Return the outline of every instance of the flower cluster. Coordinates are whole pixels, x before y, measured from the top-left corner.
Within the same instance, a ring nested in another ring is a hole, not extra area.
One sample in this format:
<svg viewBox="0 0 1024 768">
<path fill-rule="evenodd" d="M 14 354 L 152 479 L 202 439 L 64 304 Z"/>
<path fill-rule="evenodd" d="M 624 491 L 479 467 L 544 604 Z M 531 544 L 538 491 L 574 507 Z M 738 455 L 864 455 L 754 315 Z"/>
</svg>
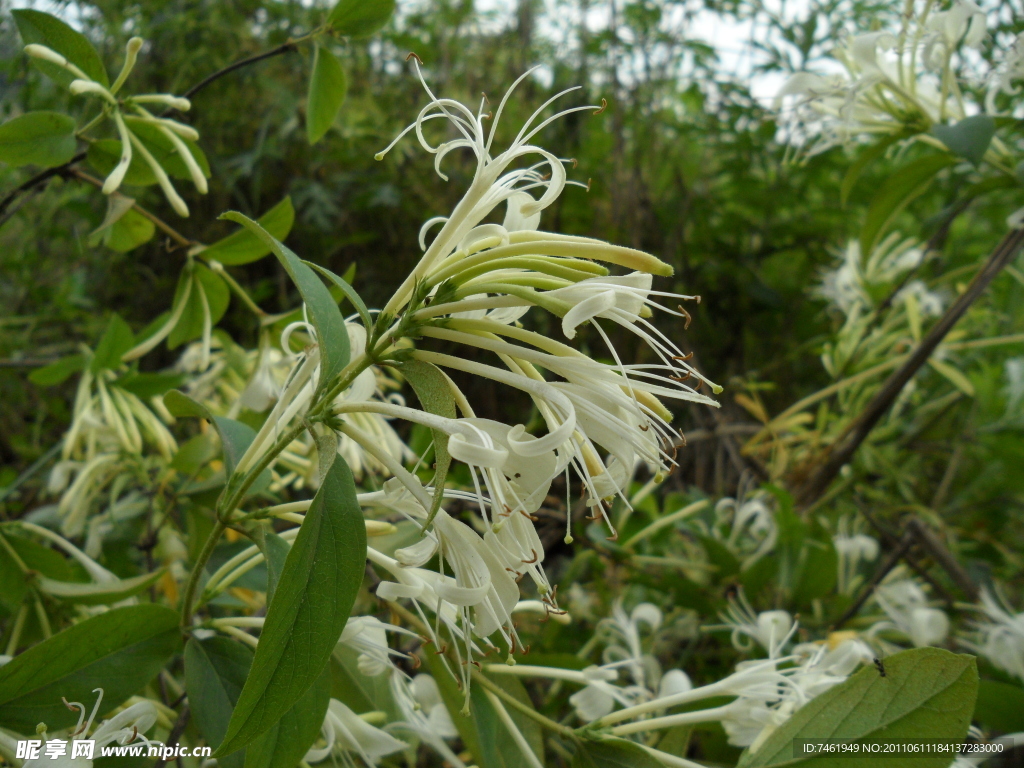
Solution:
<svg viewBox="0 0 1024 768">
<path fill-rule="evenodd" d="M 67 87 L 72 94 L 96 97 L 101 101 L 101 113 L 83 129 L 82 133 L 106 119 L 114 122 L 120 144 L 120 156 L 102 184 L 103 194 L 111 195 L 123 184 L 132 165 L 133 155 L 139 156 L 175 211 L 184 218 L 189 215 L 188 207 L 177 192 L 165 168 L 169 160 L 181 165 L 200 194 L 206 194 L 208 171 L 200 165 L 201 154 L 193 143 L 200 137 L 194 128 L 179 121 L 152 114 L 146 106 L 157 105 L 184 112 L 191 108 L 190 100 L 169 94 L 140 94 L 119 98 L 118 94 L 136 65 L 138 55 L 145 42 L 140 37 L 132 37 L 127 44 L 122 69 L 112 84 L 107 84 L 105 71 L 102 82 L 87 74 L 61 54 L 44 45 L 33 43 L 25 46 L 25 52 L 35 59 L 54 65 L 67 72 L 74 78 Z"/>
</svg>

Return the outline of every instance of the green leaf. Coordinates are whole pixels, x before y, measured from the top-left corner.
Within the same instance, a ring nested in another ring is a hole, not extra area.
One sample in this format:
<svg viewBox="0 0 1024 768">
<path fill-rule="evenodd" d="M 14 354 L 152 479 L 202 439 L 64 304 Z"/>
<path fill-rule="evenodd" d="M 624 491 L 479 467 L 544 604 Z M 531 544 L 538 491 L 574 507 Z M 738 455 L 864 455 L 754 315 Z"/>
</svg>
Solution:
<svg viewBox="0 0 1024 768">
<path fill-rule="evenodd" d="M 371 35 L 384 26 L 391 17 L 395 9 L 395 0 L 339 0 L 328 17 L 328 21 L 337 32 L 352 37 L 363 37 Z"/>
<path fill-rule="evenodd" d="M 637 744 L 622 739 L 607 739 L 607 740 L 577 743 L 571 766 L 573 768 L 663 768 L 662 764 Z"/>
<path fill-rule="evenodd" d="M 183 384 L 186 378 L 185 374 L 157 373 L 146 373 L 132 372 L 110 383 L 142 399 L 148 399 L 155 396 L 159 396 Z"/>
<path fill-rule="evenodd" d="M 24 114 L 0 125 L 0 161 L 14 167 L 30 164 L 48 168 L 64 164 L 74 156 L 76 148 L 75 121 L 67 115 L 50 111 L 38 111 Z"/>
<path fill-rule="evenodd" d="M 926 156 L 910 163 L 900 169 L 882 185 L 872 200 L 860 234 L 860 243 L 862 258 L 866 260 L 879 240 L 884 235 L 894 219 L 911 201 L 923 193 L 939 171 L 955 163 L 956 159 L 948 154 Z"/>
<path fill-rule="evenodd" d="M 346 276 L 339 276 L 330 270 L 312 262 L 304 260 L 303 263 L 319 272 L 336 286 L 352 304 L 359 314 L 368 334 L 372 331 L 373 323 L 369 311 L 363 300 L 351 285 L 351 279 Z M 348 271 L 354 273 L 354 264 Z"/>
<path fill-rule="evenodd" d="M 857 158 L 849 167 L 840 185 L 840 203 L 844 208 L 849 196 L 864 170 L 872 163 L 882 156 L 893 144 L 907 137 L 907 134 L 900 133 L 888 136 L 869 146 L 860 153 Z"/>
<path fill-rule="evenodd" d="M 172 415 L 178 418 L 187 418 L 191 417 L 204 418 L 212 421 L 213 417 L 205 406 L 202 405 L 192 398 L 184 393 L 177 390 L 168 391 L 164 396 L 164 405 Z"/>
<path fill-rule="evenodd" d="M 78 354 L 66 357 L 32 371 L 28 377 L 30 381 L 41 386 L 49 386 L 60 384 L 73 374 L 84 370 L 88 361 L 84 355 Z"/>
<path fill-rule="evenodd" d="M 268 578 L 266 601 L 268 605 L 272 602 L 274 593 L 280 580 L 291 547 L 286 540 L 272 531 L 267 530 L 262 532 L 262 540 L 258 542 L 266 562 Z"/>
<path fill-rule="evenodd" d="M 401 719 L 401 713 L 394 699 L 389 683 L 389 675 L 366 676 L 359 669 L 359 652 L 343 645 L 337 645 L 332 655 L 330 666 L 332 684 L 331 697 L 339 700 L 355 712 L 384 711 L 388 716 L 388 722 Z"/>
<path fill-rule="evenodd" d="M 237 212 L 230 211 L 220 217 L 243 225 L 273 251 L 297 287 L 307 307 L 310 319 L 317 333 L 321 357 L 321 368 L 319 388 L 323 389 L 348 364 L 350 357 L 350 347 L 348 333 L 344 320 L 336 303 L 327 288 L 311 269 L 293 252 L 273 237 L 257 223 Z"/>
<path fill-rule="evenodd" d="M 271 247 L 248 230 L 243 228 L 216 242 L 201 252 L 202 258 L 209 260 L 215 260 L 225 265 L 241 265 L 258 260 L 271 252 Z M 294 222 L 295 213 L 290 197 L 286 197 L 257 220 L 260 226 L 275 239 L 283 241 L 290 232 Z"/>
<path fill-rule="evenodd" d="M 150 240 L 155 234 L 155 224 L 135 210 L 128 210 L 109 227 L 104 230 L 103 242 L 106 246 L 119 253 L 128 252 Z"/>
<path fill-rule="evenodd" d="M 416 394 L 424 410 L 436 415 L 451 419 L 456 418 L 456 406 L 447 378 L 436 366 L 420 361 L 409 361 L 401 365 L 399 369 L 409 382 Z M 445 482 L 451 463 L 451 456 L 448 450 L 448 434 L 440 430 L 432 429 L 435 459 L 434 495 L 427 519 L 423 525 L 424 531 L 430 523 L 440 507 L 443 497 Z"/>
<path fill-rule="evenodd" d="M 346 73 L 337 59 L 326 47 L 316 46 L 312 72 L 309 83 L 306 119 L 307 138 L 310 145 L 319 141 L 331 127 L 345 98 L 347 87 Z"/>
<path fill-rule="evenodd" d="M 36 10 L 24 9 L 11 11 L 25 45 L 35 43 L 45 45 L 63 56 L 92 79 L 105 86 L 109 85 L 107 73 L 100 57 L 92 43 L 83 35 L 56 17 Z M 56 64 L 32 58 L 32 63 L 53 80 L 66 87 L 76 77 Z"/>
<path fill-rule="evenodd" d="M 192 177 L 187 165 L 180 155 L 176 146 L 158 127 L 138 117 L 125 116 L 126 125 L 147 148 L 168 174 L 178 179 L 189 181 Z M 183 137 L 179 137 L 192 155 L 206 178 L 210 178 L 210 166 L 205 154 L 196 143 Z M 120 142 L 118 142 L 118 159 L 120 156 Z"/>
<path fill-rule="evenodd" d="M 78 713 L 65 707 L 60 698 L 82 702 L 95 700 L 94 688 L 104 688 L 104 714 L 144 687 L 160 670 L 181 645 L 178 613 L 166 607 L 152 603 L 109 610 L 70 627 L 22 653 L 0 669 L 0 725 L 24 733 L 34 733 L 37 723 L 45 722 L 51 732 L 74 725 L 78 719 Z"/>
<path fill-rule="evenodd" d="M 316 494 L 287 557 L 279 583 L 269 606 L 251 671 L 233 714 L 227 736 L 215 755 L 229 753 L 249 744 L 257 737 L 268 732 L 322 675 L 347 620 L 363 577 L 366 549 L 365 527 L 351 472 L 343 458 L 337 455 Z"/>
<path fill-rule="evenodd" d="M 245 768 L 295 768 L 319 736 L 330 700 L 331 676 L 326 666 L 319 678 L 280 720 L 267 732 L 253 741 L 246 750 Z"/>
<path fill-rule="evenodd" d="M 967 159 L 975 165 L 980 165 L 987 150 L 995 134 L 996 126 L 992 116 L 980 114 L 963 119 L 953 125 L 936 125 L 932 127 L 930 133 L 941 141 L 951 152 L 960 157 Z"/>
<path fill-rule="evenodd" d="M 90 365 L 91 372 L 95 374 L 104 369 L 116 369 L 121 363 L 121 358 L 134 344 L 134 335 L 126 322 L 119 315 L 113 314 L 97 347 Z"/>
<path fill-rule="evenodd" d="M 993 680 L 983 679 L 980 683 L 977 701 L 973 718 L 984 727 L 997 732 L 1008 733 L 1024 731 L 1024 688 L 1003 682 Z"/>
<path fill-rule="evenodd" d="M 794 739 L 837 739 L 870 742 L 920 738 L 960 740 L 966 736 L 978 691 L 978 676 L 974 658 L 935 648 L 920 648 L 898 653 L 885 659 L 886 676 L 882 677 L 874 667 L 864 668 L 841 684 L 828 690 L 801 708 L 782 726 L 770 735 L 756 752 L 744 752 L 737 768 L 763 768 L 780 765 L 799 765 L 805 768 L 853 768 L 877 765 L 877 758 L 823 757 L 796 755 Z M 946 768 L 951 758 L 941 757 L 915 759 L 914 766 Z"/>
<path fill-rule="evenodd" d="M 101 139 L 92 142 L 89 146 L 86 159 L 91 167 L 104 177 L 108 176 L 120 162 L 123 147 L 118 139 Z M 123 185 L 134 186 L 150 186 L 157 184 L 157 179 L 149 165 L 138 152 L 133 152 L 131 160 L 123 181 Z"/>
<path fill-rule="evenodd" d="M 220 745 L 226 732 L 233 708 L 243 687 L 251 665 L 253 654 L 251 650 L 240 642 L 219 636 L 215 636 L 201 641 L 193 637 L 189 639 L 184 651 L 185 686 L 193 721 L 210 746 L 215 748 Z M 228 768 L 243 768 L 245 755 L 242 750 L 219 759 L 218 764 Z"/>
<path fill-rule="evenodd" d="M 172 390 L 164 395 L 164 405 L 173 416 L 186 418 L 191 417 L 204 418 L 212 422 L 216 428 L 221 439 L 226 476 L 231 477 L 240 459 L 256 437 L 256 432 L 248 425 L 236 420 L 212 415 L 205 407 L 187 395 L 177 390 Z M 253 495 L 265 489 L 271 482 L 270 471 L 268 467 L 260 475 L 250 488 L 248 494 Z"/>
<path fill-rule="evenodd" d="M 59 581 L 43 576 L 36 577 L 36 583 L 40 591 L 66 602 L 83 605 L 107 605 L 124 600 L 140 593 L 156 582 L 164 574 L 164 568 L 154 572 L 126 579 L 102 583 L 88 583 Z"/>
<path fill-rule="evenodd" d="M 168 349 L 174 349 L 182 344 L 202 336 L 205 322 L 204 297 L 210 316 L 209 321 L 212 326 L 219 322 L 225 313 L 230 301 L 230 289 L 222 278 L 203 264 L 193 263 L 191 271 L 192 288 L 180 318 L 168 337 L 167 342 Z M 179 287 L 176 293 L 174 304 L 177 305 L 177 300 L 184 288 L 179 280 Z"/>
<path fill-rule="evenodd" d="M 522 751 L 481 687 L 474 687 L 471 691 L 471 706 L 472 718 L 479 736 L 481 754 L 476 756 L 482 768 L 519 768 L 527 763 Z M 538 724 L 515 709 L 503 703 L 506 711 L 543 765 L 544 761 L 543 733 Z M 509 676 L 499 675 L 490 679 L 521 702 L 532 708 L 533 704 L 519 680 Z"/>
<path fill-rule="evenodd" d="M 975 397 L 975 388 L 968 378 L 959 370 L 950 364 L 935 358 L 929 358 L 928 362 L 931 367 L 963 393 L 969 397 Z"/>
<path fill-rule="evenodd" d="M 429 668 L 431 674 L 436 682 L 444 704 L 447 709 L 465 747 L 475 758 L 482 761 L 484 752 L 474 717 L 462 714 L 464 694 L 457 686 L 455 681 L 445 666 L 439 654 L 426 650 L 420 654 Z"/>
</svg>

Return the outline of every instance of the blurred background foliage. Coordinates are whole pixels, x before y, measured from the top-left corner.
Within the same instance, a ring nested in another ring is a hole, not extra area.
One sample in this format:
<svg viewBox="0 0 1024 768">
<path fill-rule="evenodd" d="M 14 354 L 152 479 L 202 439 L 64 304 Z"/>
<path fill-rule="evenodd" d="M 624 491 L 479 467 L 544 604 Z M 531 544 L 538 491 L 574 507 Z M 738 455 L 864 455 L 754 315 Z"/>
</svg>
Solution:
<svg viewBox="0 0 1024 768">
<path fill-rule="evenodd" d="M 675 266 L 677 275 L 655 287 L 703 297 L 691 321 L 664 319 L 660 327 L 697 358 L 705 374 L 726 386 L 720 412 L 682 411 L 675 422 L 688 436 L 678 471 L 623 524 L 623 539 L 696 496 L 737 496 L 768 480 L 778 501 L 782 544 L 800 550 L 806 537 L 831 541 L 817 520 L 793 520 L 785 488 L 800 481 L 803 464 L 859 412 L 882 378 L 818 401 L 780 443 L 766 439 L 762 423 L 835 382 L 909 350 L 907 317 L 885 349 L 860 345 L 845 370 L 831 374 L 821 361 L 836 347 L 844 320 L 819 292 L 825 273 L 836 269 L 879 185 L 909 158 L 894 152 L 867 167 L 842 206 L 841 185 L 858 149 L 838 147 L 809 158 L 798 157 L 777 119 L 767 84 L 818 62 L 842 30 L 867 29 L 898 14 L 903 2 L 831 0 L 766 4 L 755 0 L 521 0 L 501 4 L 468 0 L 409 0 L 370 44 L 335 44 L 348 73 L 348 97 L 326 139 L 310 147 L 304 128 L 308 46 L 236 71 L 202 91 L 189 114 L 212 169 L 209 196 L 186 192 L 191 218 L 172 222 L 189 239 L 210 243 L 233 230 L 216 216 L 232 208 L 255 218 L 289 195 L 297 211 L 288 246 L 339 274 L 355 267 L 354 285 L 370 306 L 379 306 L 418 258 L 417 235 L 423 221 L 452 209 L 474 168 L 465 158 L 448 157 L 449 183 L 437 179 L 431 161 L 406 141 L 380 162 L 373 160 L 425 103 L 421 86 L 404 61 L 410 50 L 420 55 L 433 91 L 473 104 L 484 93 L 492 104 L 526 67 L 541 65 L 509 104 L 504 131 L 521 124 L 551 93 L 579 85 L 566 102 L 609 104 L 601 116 L 574 115 L 547 128 L 539 143 L 576 163 L 573 175 L 590 189 L 570 188 L 544 216 L 542 228 L 604 239 L 649 251 Z M 956 377 L 926 367 L 818 508 L 832 530 L 841 517 L 867 510 L 898 531 L 901 516 L 910 512 L 936 525 L 981 582 L 993 576 L 1020 589 L 1024 546 L 1024 357 L 1021 344 L 970 347 L 968 341 L 1024 333 L 1024 268 L 1019 262 L 1000 276 L 957 329 Z M 185 254 L 162 236 L 124 254 L 86 243 L 104 216 L 105 202 L 94 188 L 58 177 L 22 202 L 0 231 L 0 490 L 46 453 L 67 427 L 75 380 L 47 389 L 28 382 L 28 371 L 97 341 L 114 311 L 138 331 L 168 308 Z M 86 3 L 39 3 L 85 30 L 108 62 L 117 62 L 129 36 L 146 38 L 137 91 L 181 93 L 211 72 L 305 33 L 321 22 L 324 4 L 265 0 L 102 0 Z M 894 229 L 936 246 L 915 274 L 949 302 L 1004 233 L 1006 217 L 1024 203 L 1020 191 L 1002 190 L 978 199 L 949 223 L 965 194 L 964 175 L 942 175 L 898 216 Z M 589 549 L 564 560 L 559 580 L 591 579 L 610 599 L 624 580 L 641 593 L 654 588 L 667 602 L 713 616 L 715 603 L 740 579 L 736 555 L 713 549 L 718 573 L 701 591 L 671 571 L 621 571 Z M 80 110 L 81 104 L 30 69 L 10 15 L 0 17 L 2 119 L 33 109 Z M 779 558 L 767 558 L 741 578 L 753 602 L 805 611 L 834 586 L 770 579 Z M 290 311 L 299 301 L 277 260 L 265 259 L 229 271 L 267 312 Z M 530 404 L 478 380 L 460 382 L 482 415 L 516 423 Z M 718 667 L 733 650 L 692 639 L 672 665 Z M 258 344 L 252 314 L 234 300 L 220 326 L 247 349 Z M 1024 31 L 1024 16 L 1017 4 L 989 4 L 1001 26 L 982 55 L 991 57 L 1002 36 Z M 14 518 L 39 503 L 39 481 L 32 480 L 4 502 L 0 515 Z M 140 203 L 171 222 L 171 211 L 157 189 L 133 189 Z M 179 354 L 161 347 L 141 362 L 147 371 L 168 367 Z M 550 650 L 573 650 L 573 634 L 550 625 Z M 13 189 L 29 173 L 1 167 L 0 188 Z M 638 362 L 639 346 L 627 335 L 617 341 L 624 358 Z M 877 284 L 876 308 L 898 285 L 898 278 Z M 650 540 L 662 558 L 673 545 Z"/>
</svg>

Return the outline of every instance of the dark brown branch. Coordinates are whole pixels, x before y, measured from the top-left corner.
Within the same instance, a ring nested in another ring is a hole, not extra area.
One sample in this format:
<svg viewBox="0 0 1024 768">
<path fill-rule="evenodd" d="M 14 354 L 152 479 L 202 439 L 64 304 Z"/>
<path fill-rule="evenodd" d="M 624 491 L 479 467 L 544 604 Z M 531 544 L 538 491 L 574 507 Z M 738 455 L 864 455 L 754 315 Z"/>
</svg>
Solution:
<svg viewBox="0 0 1024 768">
<path fill-rule="evenodd" d="M 858 613 L 860 609 L 873 593 L 876 587 L 907 553 L 914 542 L 914 534 L 909 531 L 903 537 L 896 548 L 892 550 L 886 559 L 880 566 L 869 583 L 865 585 L 860 594 L 836 622 L 833 626 L 833 630 L 837 630 Z"/>
<path fill-rule="evenodd" d="M 904 560 L 915 573 L 930 585 L 936 595 L 946 603 L 948 608 L 953 608 L 954 599 L 945 588 L 929 574 L 927 570 L 921 565 L 911 552 L 907 551 L 904 555 Z M 893 531 L 879 521 L 863 507 L 858 506 L 859 511 L 878 533 L 887 547 L 898 547 L 899 539 Z"/>
<path fill-rule="evenodd" d="M 293 39 L 268 51 L 241 60 L 211 74 L 182 94 L 183 98 L 190 98 L 203 89 L 218 79 L 231 72 L 269 58 L 297 50 L 297 43 Z"/>
<path fill-rule="evenodd" d="M 20 195 L 33 190 L 37 187 L 44 184 L 54 177 L 64 175 L 75 164 L 86 158 L 86 152 L 80 152 L 66 163 L 43 171 L 27 180 L 7 194 L 0 203 L 0 217 L 4 214 L 10 206 Z"/>
<path fill-rule="evenodd" d="M 180 713 L 167 738 L 166 745 L 171 746 L 176 745 L 184 732 L 190 717 L 190 708 L 186 705 Z M 163 768 L 168 762 L 160 758 L 155 764 L 153 768 Z"/>
<path fill-rule="evenodd" d="M 959 563 L 955 557 L 936 534 L 919 520 L 915 518 L 908 523 L 908 533 L 912 533 L 921 545 L 925 549 L 935 562 L 941 566 L 961 591 L 972 601 L 977 601 L 980 595 L 980 588 Z"/>
<path fill-rule="evenodd" d="M 904 363 L 887 380 L 861 413 L 826 451 L 817 469 L 812 472 L 809 479 L 797 494 L 798 503 L 805 508 L 817 500 L 827 489 L 842 467 L 846 464 L 901 392 L 971 305 L 983 292 L 1004 267 L 1016 256 L 1024 243 L 1024 230 L 1016 229 L 1007 234 L 996 248 L 963 294 L 950 306 Z"/>
</svg>

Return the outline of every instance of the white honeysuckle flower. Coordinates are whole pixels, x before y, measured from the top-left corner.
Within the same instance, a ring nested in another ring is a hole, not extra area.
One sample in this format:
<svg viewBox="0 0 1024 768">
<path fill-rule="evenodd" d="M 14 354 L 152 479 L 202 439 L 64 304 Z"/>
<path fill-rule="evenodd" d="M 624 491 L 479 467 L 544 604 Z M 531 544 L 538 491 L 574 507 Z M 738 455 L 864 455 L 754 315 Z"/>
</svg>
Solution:
<svg viewBox="0 0 1024 768">
<path fill-rule="evenodd" d="M 101 723 L 91 735 L 87 735 L 100 708 L 103 696 L 103 688 L 98 688 L 93 690 L 99 695 L 86 721 L 86 707 L 78 702 L 67 702 L 68 707 L 80 711 L 79 722 L 67 738 L 68 748 L 65 755 L 55 758 L 51 758 L 43 754 L 38 758 L 28 760 L 23 763 L 23 768 L 43 768 L 47 766 L 54 768 L 91 768 L 94 760 L 84 757 L 71 757 L 71 742 L 75 739 L 90 739 L 94 741 L 94 759 L 99 758 L 102 748 L 114 743 L 124 746 L 137 740 L 148 746 L 150 742 L 143 736 L 157 722 L 158 712 L 156 705 L 151 701 L 143 700 L 127 707 Z M 45 732 L 41 738 L 46 738 Z"/>
<path fill-rule="evenodd" d="M 776 109 L 785 101 L 792 105 L 793 137 L 805 142 L 811 155 L 838 145 L 848 145 L 882 136 L 898 136 L 909 129 L 923 141 L 935 142 L 923 135 L 931 125 L 962 120 L 974 110 L 968 109 L 958 83 L 956 51 L 962 45 L 977 48 L 985 37 L 985 15 L 971 0 L 955 0 L 948 10 L 936 11 L 930 5 L 904 19 L 907 26 L 898 35 L 883 29 L 847 37 L 831 55 L 846 71 L 842 74 L 819 75 L 808 72 L 795 73 L 778 93 Z M 1011 68 L 1006 67 L 1004 77 L 989 88 L 989 97 L 1004 89 Z M 994 142 L 991 151 L 1005 155 L 1005 148 Z"/>
<path fill-rule="evenodd" d="M 411 733 L 436 751 L 449 764 L 455 768 L 467 768 L 447 744 L 446 740 L 457 738 L 459 734 L 442 699 L 436 682 L 430 675 L 418 674 L 410 681 L 400 671 L 394 671 L 390 679 L 390 686 L 392 694 L 402 716 L 401 721 L 387 726 L 392 730 Z"/>
<path fill-rule="evenodd" d="M 944 642 L 949 632 L 950 624 L 948 616 L 942 610 L 929 607 L 923 589 L 910 579 L 903 579 L 883 584 L 875 590 L 874 597 L 876 601 L 889 617 L 889 621 L 877 622 L 867 633 L 872 637 L 885 630 L 895 630 L 910 640 L 915 647 L 921 647 L 938 645 Z"/>
<path fill-rule="evenodd" d="M 925 42 L 925 59 L 927 64 L 936 69 L 941 68 L 943 61 L 961 42 L 968 47 L 978 48 L 986 37 L 986 14 L 972 0 L 955 0 L 948 10 L 931 13 L 927 23 L 928 33 Z"/>
<path fill-rule="evenodd" d="M 344 761 L 349 753 L 358 754 L 367 766 L 376 766 L 383 757 L 406 749 L 410 746 L 383 730 L 371 725 L 340 701 L 331 698 L 321 731 L 326 743 L 322 748 L 310 748 L 303 759 L 309 763 L 318 763 L 334 755 L 340 755 Z"/>
<path fill-rule="evenodd" d="M 997 115 L 996 98 L 1000 93 L 1016 97 L 1020 92 L 1020 88 L 1013 83 L 1024 78 L 1024 35 L 1018 35 L 1004 55 L 996 71 L 992 76 L 988 85 L 986 100 L 986 112 L 991 115 Z"/>
<path fill-rule="evenodd" d="M 985 620 L 976 622 L 977 638 L 971 641 L 964 641 L 965 645 L 981 655 L 998 668 L 1024 681 L 1024 613 L 1015 613 L 1003 605 L 992 592 L 983 589 L 977 609 L 984 615 Z"/>
<path fill-rule="evenodd" d="M 722 498 L 715 504 L 715 523 L 710 533 L 720 541 L 733 553 L 742 559 L 741 566 L 744 570 L 750 567 L 773 549 L 778 537 L 778 526 L 769 496 L 761 491 L 748 496 L 740 494 L 738 498 Z"/>
<path fill-rule="evenodd" d="M 507 450 L 523 457 L 556 452 L 555 473 L 569 465 L 583 480 L 591 506 L 599 506 L 606 521 L 608 516 L 601 502 L 621 493 L 638 460 L 643 460 L 658 474 L 670 466 L 678 436 L 668 425 L 673 415 L 659 402 L 661 397 L 715 404 L 684 382 L 704 383 L 720 391 L 685 362 L 690 358 L 645 319 L 655 305 L 650 297 L 694 298 L 651 291 L 651 274 L 671 275 L 671 267 L 649 254 L 587 238 L 538 231 L 540 212 L 554 201 L 568 183 L 563 161 L 529 142 L 544 126 L 566 114 L 595 107 L 577 107 L 541 120 L 541 114 L 561 93 L 535 112 L 506 151 L 496 155 L 491 148 L 494 132 L 508 99 L 521 77 L 498 106 L 490 130 L 483 128 L 484 115 L 454 101 L 435 97 L 423 82 L 431 101 L 404 134 L 414 130 L 421 145 L 435 156 L 438 174 L 443 156 L 456 149 L 470 149 L 478 160 L 473 182 L 450 216 L 430 218 L 419 233 L 424 253 L 418 265 L 381 312 L 384 318 L 396 318 L 408 305 L 422 337 L 451 341 L 495 352 L 509 371 L 419 349 L 412 354 L 418 360 L 483 376 L 530 393 L 546 424 L 549 433 L 528 441 L 522 424 L 507 433 Z M 571 348 L 512 325 L 533 305 L 562 316 L 566 335 L 572 337 L 581 323 L 590 322 L 604 339 L 616 363 L 604 366 Z M 624 366 L 598 321 L 619 323 L 643 339 L 656 353 L 658 363 Z M 449 122 L 460 137 L 434 147 L 424 136 L 424 123 L 437 118 Z M 466 461 L 478 469 L 500 470 L 477 440 L 466 439 L 479 455 Z M 522 540 L 533 536 L 525 529 L 513 537 L 522 547 L 510 548 L 510 557 L 529 563 L 535 554 Z M 480 223 L 500 203 L 507 204 L 503 224 Z M 484 484 L 499 505 L 505 489 L 499 476 Z M 514 171 L 511 164 L 526 156 L 540 156 L 539 164 Z M 633 270 L 630 275 L 611 277 L 599 261 Z M 452 430 L 453 456 L 462 448 L 457 430 Z M 565 380 L 547 382 L 539 369 L 548 370 Z M 602 446 L 612 457 L 606 466 L 594 444 Z M 683 309 L 673 314 L 690 319 Z M 441 226 L 428 245 L 428 235 Z"/>
<path fill-rule="evenodd" d="M 386 634 L 387 630 L 416 637 L 415 633 L 398 626 L 383 622 L 371 616 L 353 616 L 348 619 L 337 645 L 346 647 L 358 652 L 357 663 L 360 672 L 369 677 L 376 677 L 395 668 L 392 657 L 409 658 L 407 654 L 390 648 Z"/>
<path fill-rule="evenodd" d="M 944 302 L 941 296 L 935 292 L 929 291 L 924 282 L 920 280 L 912 280 L 896 294 L 895 300 L 905 303 L 912 301 L 916 302 L 919 313 L 922 317 L 937 317 L 942 314 L 944 307 Z"/>
<path fill-rule="evenodd" d="M 796 632 L 798 626 L 789 613 L 783 610 L 770 610 L 755 614 L 741 588 L 734 596 L 729 596 L 727 611 L 719 616 L 725 624 L 708 627 L 706 629 L 731 629 L 731 643 L 737 650 L 748 652 L 752 650 L 754 641 L 769 653 L 769 658 L 777 658 Z"/>
<path fill-rule="evenodd" d="M 860 562 L 873 562 L 879 554 L 879 545 L 876 539 L 861 532 L 855 523 L 851 523 L 846 516 L 839 520 L 837 533 L 832 538 L 837 557 L 837 590 L 842 594 L 851 594 L 861 584 L 857 572 Z"/>
</svg>

